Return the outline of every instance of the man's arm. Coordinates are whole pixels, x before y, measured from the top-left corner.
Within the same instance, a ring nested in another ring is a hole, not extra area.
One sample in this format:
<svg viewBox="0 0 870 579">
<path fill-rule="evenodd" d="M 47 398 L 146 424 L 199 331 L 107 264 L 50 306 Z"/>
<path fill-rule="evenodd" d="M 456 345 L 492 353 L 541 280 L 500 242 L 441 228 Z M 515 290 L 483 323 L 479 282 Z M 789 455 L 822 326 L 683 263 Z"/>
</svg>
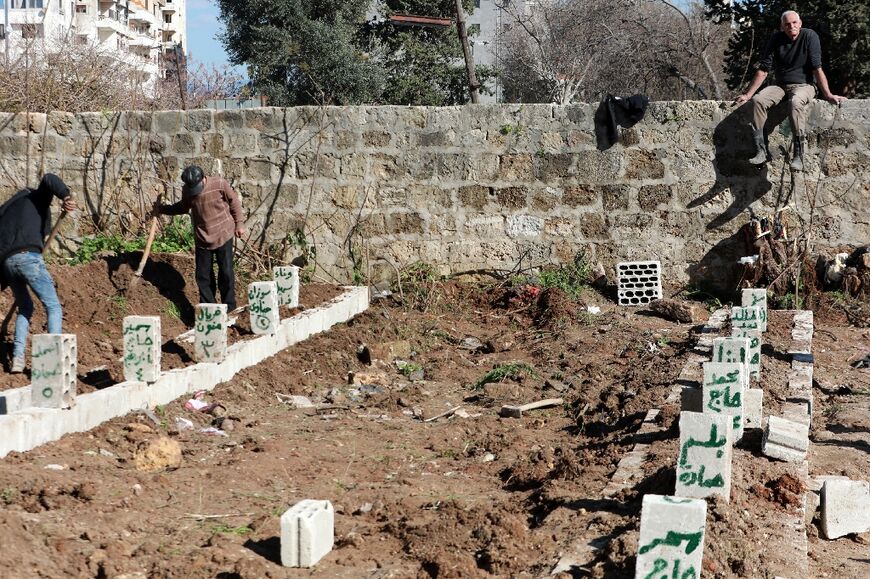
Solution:
<svg viewBox="0 0 870 579">
<path fill-rule="evenodd" d="M 173 204 L 166 205 L 158 202 L 160 201 L 155 202 L 153 209 L 155 215 L 181 215 L 187 213 L 190 209 L 189 201 L 185 196 L 181 200 Z"/>
<path fill-rule="evenodd" d="M 244 218 L 239 196 L 228 182 L 222 178 L 222 185 L 221 189 L 223 193 L 224 198 L 228 205 L 231 214 L 235 223 L 235 236 L 242 238 L 245 234 Z"/>
<path fill-rule="evenodd" d="M 757 90 L 763 83 L 768 76 L 768 72 L 760 69 L 756 71 L 756 72 L 752 82 L 746 92 L 740 95 L 735 99 L 735 103 L 739 105 L 744 103 L 752 98 Z"/>
<path fill-rule="evenodd" d="M 833 104 L 838 105 L 847 99 L 842 96 L 834 95 L 830 90 L 826 76 L 822 68 L 817 68 L 813 70 L 813 75 L 824 99 Z"/>
</svg>

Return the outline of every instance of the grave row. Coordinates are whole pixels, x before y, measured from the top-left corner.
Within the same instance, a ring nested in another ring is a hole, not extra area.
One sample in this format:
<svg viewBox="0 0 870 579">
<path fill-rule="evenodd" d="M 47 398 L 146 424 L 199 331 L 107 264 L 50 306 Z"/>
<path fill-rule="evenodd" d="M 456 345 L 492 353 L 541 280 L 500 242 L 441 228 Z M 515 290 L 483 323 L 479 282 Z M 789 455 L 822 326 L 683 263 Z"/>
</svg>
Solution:
<svg viewBox="0 0 870 579">
<path fill-rule="evenodd" d="M 684 401 L 700 394 L 700 403 L 682 411 L 679 418 L 680 441 L 674 496 L 645 495 L 642 504 L 640 536 L 635 578 L 666 577 L 695 578 L 701 576 L 706 513 L 706 497 L 718 495 L 728 501 L 730 497 L 733 445 L 742 439 L 745 427 L 761 427 L 763 390 L 751 387 L 752 381 L 760 381 L 762 333 L 767 329 L 767 314 L 766 289 L 749 289 L 743 291 L 741 305 L 731 309 L 732 336 L 713 338 L 711 345 L 711 360 L 703 362 L 700 392 L 682 396 Z"/>
<path fill-rule="evenodd" d="M 75 334 L 39 334 L 32 337 L 31 404 L 38 408 L 68 408 L 75 403 L 77 367 L 77 344 Z M 153 383 L 160 377 L 162 338 L 160 316 L 126 316 L 123 321 L 123 367 L 125 381 Z M 273 268 L 273 281 L 251 283 L 248 288 L 248 308 L 252 333 L 261 335 L 276 333 L 280 323 L 279 306 L 297 307 L 299 296 L 299 268 L 295 266 L 282 266 Z M 230 323 L 227 306 L 223 304 L 196 304 L 195 309 L 195 322 L 194 357 L 197 363 L 220 363 L 227 355 L 227 334 Z"/>
</svg>

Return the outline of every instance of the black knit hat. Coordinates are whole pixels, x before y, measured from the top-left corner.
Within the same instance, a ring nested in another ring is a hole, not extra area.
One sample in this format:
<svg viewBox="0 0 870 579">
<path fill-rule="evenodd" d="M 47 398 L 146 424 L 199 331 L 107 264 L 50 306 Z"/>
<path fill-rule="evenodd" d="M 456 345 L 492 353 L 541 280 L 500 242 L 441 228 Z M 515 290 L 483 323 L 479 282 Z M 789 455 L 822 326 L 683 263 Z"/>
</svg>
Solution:
<svg viewBox="0 0 870 579">
<path fill-rule="evenodd" d="M 204 173 L 200 167 L 196 165 L 192 165 L 185 168 L 182 173 L 181 178 L 184 183 L 182 190 L 183 194 L 191 196 L 196 196 L 200 194 L 204 187 L 203 181 L 204 177 Z"/>
<path fill-rule="evenodd" d="M 54 195 L 60 198 L 64 198 L 69 195 L 69 189 L 62 179 L 56 175 L 51 173 L 47 173 L 42 178 L 38 187 L 39 192 L 46 195 Z"/>
</svg>

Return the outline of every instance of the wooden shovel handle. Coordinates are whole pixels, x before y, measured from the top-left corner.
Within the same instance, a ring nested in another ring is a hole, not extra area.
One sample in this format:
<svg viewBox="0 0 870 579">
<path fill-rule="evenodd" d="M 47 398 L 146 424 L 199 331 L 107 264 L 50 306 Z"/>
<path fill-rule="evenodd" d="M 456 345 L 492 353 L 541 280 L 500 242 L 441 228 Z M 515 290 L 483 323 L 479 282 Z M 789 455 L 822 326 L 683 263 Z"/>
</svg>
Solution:
<svg viewBox="0 0 870 579">
<path fill-rule="evenodd" d="M 153 216 L 151 221 L 149 233 L 140 263 L 135 273 L 136 277 L 141 277 L 148 258 L 150 254 L 151 249 L 156 233 L 158 225 L 158 220 L 157 216 Z"/>
<path fill-rule="evenodd" d="M 42 253 L 45 254 L 49 249 L 50 244 L 57 235 L 64 218 L 68 212 L 62 211 L 54 225 L 45 241 Z"/>
</svg>

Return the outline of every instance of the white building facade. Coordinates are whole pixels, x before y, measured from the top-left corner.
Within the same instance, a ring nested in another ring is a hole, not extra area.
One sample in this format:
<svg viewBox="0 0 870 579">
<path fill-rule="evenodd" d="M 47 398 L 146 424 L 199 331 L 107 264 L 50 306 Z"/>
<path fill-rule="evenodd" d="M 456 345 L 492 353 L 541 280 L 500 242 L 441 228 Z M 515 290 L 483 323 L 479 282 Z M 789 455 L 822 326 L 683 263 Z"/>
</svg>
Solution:
<svg viewBox="0 0 870 579">
<path fill-rule="evenodd" d="M 144 93 L 153 93 L 159 79 L 175 72 L 175 62 L 184 49 L 186 37 L 185 0 L 0 0 L 3 10 L 2 39 L 7 63 L 20 57 L 26 45 L 41 41 L 56 47 L 70 44 L 99 46 L 100 50 L 137 69 Z"/>
</svg>

